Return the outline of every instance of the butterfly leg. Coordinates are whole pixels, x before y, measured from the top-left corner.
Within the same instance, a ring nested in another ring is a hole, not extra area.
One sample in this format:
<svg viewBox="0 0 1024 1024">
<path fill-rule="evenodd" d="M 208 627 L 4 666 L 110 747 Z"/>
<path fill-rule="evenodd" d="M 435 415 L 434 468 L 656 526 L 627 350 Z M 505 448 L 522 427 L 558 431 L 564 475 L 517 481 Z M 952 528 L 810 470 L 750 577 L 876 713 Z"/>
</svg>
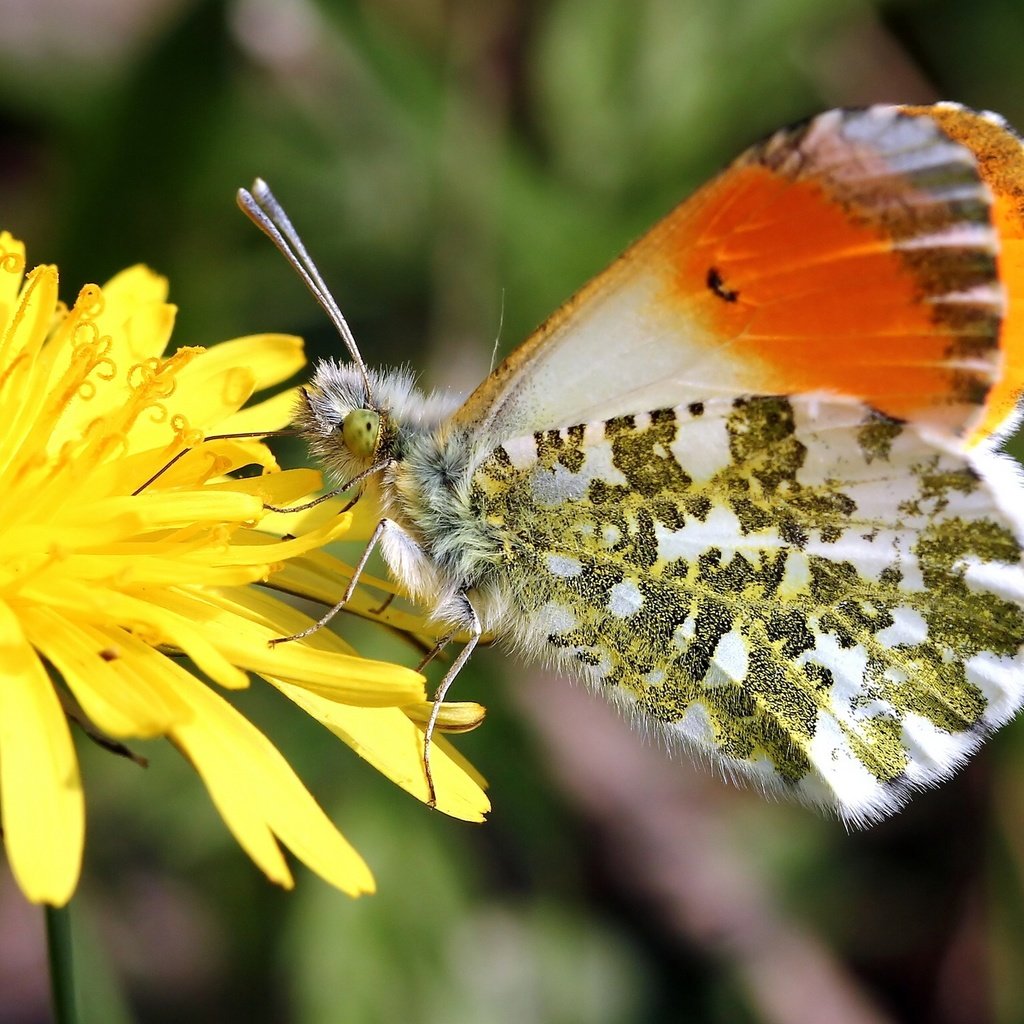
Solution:
<svg viewBox="0 0 1024 1024">
<path fill-rule="evenodd" d="M 274 437 L 283 436 L 294 436 L 297 432 L 291 429 L 257 432 L 253 431 L 208 435 L 196 444 L 185 447 L 170 459 L 158 470 L 132 492 L 132 497 L 140 494 L 159 479 L 183 458 L 203 443 L 221 440 Z"/>
<path fill-rule="evenodd" d="M 450 643 L 455 634 L 449 633 L 439 639 L 419 663 L 416 667 L 416 672 L 422 672 L 425 667 Z"/>
<path fill-rule="evenodd" d="M 382 519 L 378 523 L 364 551 L 340 600 L 312 625 L 295 634 L 272 639 L 269 643 L 271 647 L 284 643 L 304 638 L 318 631 L 329 623 L 333 617 L 341 611 L 351 598 L 368 561 L 375 548 L 389 527 L 394 527 L 390 520 Z"/>
<path fill-rule="evenodd" d="M 295 506 L 278 506 L 268 503 L 264 503 L 264 509 L 271 512 L 282 513 L 289 513 L 305 511 L 342 494 L 374 474 L 380 472 L 388 467 L 390 460 L 382 460 L 347 481 L 309 501 Z M 352 499 L 337 513 L 342 514 L 350 510 L 357 502 L 363 493 L 361 487 Z"/>
<path fill-rule="evenodd" d="M 379 616 L 388 608 L 395 599 L 397 593 L 390 593 L 385 599 L 379 607 L 370 610 L 370 614 Z"/>
<path fill-rule="evenodd" d="M 443 678 L 435 694 L 431 711 L 424 734 L 423 764 L 428 790 L 428 805 L 432 807 L 436 806 L 436 794 L 431 770 L 430 757 L 432 739 L 441 707 L 448 691 L 472 654 L 482 634 L 482 628 L 479 616 L 472 604 L 466 591 L 461 591 L 459 598 L 464 607 L 468 623 L 469 639 Z M 439 643 L 438 650 L 446 644 L 451 637 L 446 637 Z"/>
</svg>

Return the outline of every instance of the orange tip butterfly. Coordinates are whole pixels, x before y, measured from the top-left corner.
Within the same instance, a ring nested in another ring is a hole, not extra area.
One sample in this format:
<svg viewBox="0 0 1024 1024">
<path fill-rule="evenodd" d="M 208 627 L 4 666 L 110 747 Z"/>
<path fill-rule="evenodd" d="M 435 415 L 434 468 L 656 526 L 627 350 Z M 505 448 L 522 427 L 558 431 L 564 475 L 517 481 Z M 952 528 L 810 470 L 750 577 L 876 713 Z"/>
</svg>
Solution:
<svg viewBox="0 0 1024 1024">
<path fill-rule="evenodd" d="M 778 132 L 753 148 L 672 212 L 559 310 L 463 401 L 419 393 L 408 373 L 367 369 L 344 319 L 280 206 L 262 181 L 239 195 L 243 208 L 290 258 L 340 330 L 352 361 L 319 363 L 296 417 L 314 453 L 345 487 L 375 478 L 383 513 L 372 540 L 398 581 L 446 629 L 470 636 L 440 685 L 439 701 L 485 632 L 607 695 L 639 725 L 737 780 L 834 810 L 848 823 L 863 824 L 894 812 L 913 791 L 949 777 L 988 734 L 1014 714 L 1024 698 L 1024 491 L 1016 464 L 995 449 L 1012 426 L 1024 378 L 1024 151 L 1018 137 L 995 115 L 944 105 L 833 110 Z"/>
</svg>

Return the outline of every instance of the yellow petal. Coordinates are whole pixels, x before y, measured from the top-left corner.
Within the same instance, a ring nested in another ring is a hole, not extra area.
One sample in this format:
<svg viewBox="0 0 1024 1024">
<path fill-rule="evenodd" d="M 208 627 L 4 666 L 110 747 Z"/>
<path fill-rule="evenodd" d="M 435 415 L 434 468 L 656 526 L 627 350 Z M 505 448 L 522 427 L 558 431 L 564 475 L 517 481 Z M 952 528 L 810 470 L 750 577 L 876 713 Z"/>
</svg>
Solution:
<svg viewBox="0 0 1024 1024">
<path fill-rule="evenodd" d="M 62 609 L 68 614 L 114 625 L 128 622 L 137 634 L 142 628 L 148 633 L 147 640 L 179 648 L 193 660 L 202 672 L 225 688 L 240 689 L 249 686 L 246 674 L 224 655 L 216 629 L 207 629 L 202 617 L 209 612 L 209 607 L 199 595 L 179 594 L 170 589 L 155 589 L 142 597 L 99 585 L 85 586 L 79 581 L 68 579 L 59 593 L 50 588 L 37 591 L 31 587 L 25 587 L 25 594 L 56 609 Z"/>
<path fill-rule="evenodd" d="M 49 678 L 31 647 L 25 641 L 15 615 L 7 605 L 0 602 L 0 794 L 4 839 L 11 868 L 23 892 L 29 900 L 62 906 L 71 898 L 79 876 L 84 838 L 84 802 L 76 758 L 67 723 Z"/>
<path fill-rule="evenodd" d="M 132 367 L 146 359 L 159 357 L 169 343 L 177 313 L 176 307 L 161 300 L 156 300 L 136 306 L 127 305 L 119 301 L 118 297 L 104 289 L 105 305 L 95 320 L 99 333 L 111 335 L 114 345 L 111 354 L 116 363 L 119 381 L 127 382 Z M 151 277 L 138 281 L 142 287 L 156 289 L 157 279 Z M 111 389 L 115 397 L 120 389 Z"/>
<path fill-rule="evenodd" d="M 277 505 L 298 500 L 316 492 L 320 486 L 322 478 L 318 471 L 311 469 L 295 469 L 269 473 L 257 477 L 226 480 L 220 483 L 208 485 L 204 490 L 228 490 L 256 495 L 264 502 Z"/>
<path fill-rule="evenodd" d="M 339 833 L 275 747 L 255 727 L 209 689 L 181 671 L 181 690 L 196 712 L 188 722 L 174 728 L 173 736 L 199 772 L 218 810 L 239 843 L 271 880 L 291 888 L 292 878 L 275 836 L 326 881 L 352 896 L 374 891 L 373 878 L 363 860 Z"/>
<path fill-rule="evenodd" d="M 176 393 L 178 408 L 194 427 L 202 428 L 209 433 L 229 433 L 246 429 L 227 425 L 227 421 L 234 415 L 255 391 L 276 384 L 297 372 L 304 363 L 301 339 L 292 336 L 267 334 L 241 338 L 213 346 L 179 372 L 176 377 Z M 256 428 L 270 430 L 272 426 L 265 423 Z"/>
<path fill-rule="evenodd" d="M 57 298 L 58 278 L 56 267 L 40 265 L 30 272 L 25 279 L 16 311 L 6 326 L 4 334 L 0 339 L 0 371 L 9 366 L 16 356 L 23 351 L 32 356 L 41 345 L 53 316 Z"/>
<path fill-rule="evenodd" d="M 226 417 L 237 411 L 255 391 L 255 376 L 251 368 L 244 365 L 226 366 L 199 358 L 177 374 L 176 383 L 180 393 L 176 394 L 176 404 L 180 414 L 186 417 L 191 427 L 210 433 L 221 433 L 220 425 Z"/>
<path fill-rule="evenodd" d="M 81 580 L 108 581 L 112 579 L 112 556 L 125 556 L 116 573 L 117 586 L 127 588 L 181 585 L 186 580 L 190 586 L 211 587 L 218 586 L 225 587 L 242 586 L 260 581 L 266 571 L 257 564 L 239 564 L 213 565 L 209 564 L 210 548 L 199 543 L 191 551 L 187 542 L 181 542 L 174 552 L 168 543 L 166 558 L 155 557 L 149 551 L 160 550 L 157 545 L 131 544 L 108 545 L 101 553 L 86 555 L 71 554 L 62 561 L 61 567 L 64 572 Z M 132 547 L 139 549 L 136 557 L 130 557 Z"/>
<path fill-rule="evenodd" d="M 272 597 L 254 588 L 243 590 L 208 595 L 210 608 L 199 613 L 211 639 L 231 661 L 265 677 L 281 677 L 317 693 L 327 700 L 371 707 L 402 706 L 425 698 L 423 678 L 417 673 L 400 666 L 347 655 L 348 647 L 336 634 L 325 628 L 302 640 L 269 647 L 269 640 L 294 634 L 312 624 L 312 620 Z"/>
<path fill-rule="evenodd" d="M 287 562 L 267 580 L 267 585 L 274 589 L 318 602 L 330 607 L 341 598 L 353 571 L 351 566 L 320 551 L 313 551 Z M 346 612 L 376 621 L 414 637 L 420 646 L 426 649 L 432 647 L 437 637 L 436 631 L 427 626 L 423 615 L 408 611 L 392 604 L 383 607 L 388 594 L 396 594 L 397 588 L 393 582 L 365 573 L 360 578 L 360 585 L 345 608 Z"/>
<path fill-rule="evenodd" d="M 326 701 L 305 689 L 271 679 L 284 694 L 323 724 L 367 761 L 412 795 L 425 802 L 430 798 L 423 767 L 423 733 L 397 708 L 357 708 Z M 441 736 L 432 740 L 431 765 L 437 800 L 436 808 L 456 818 L 474 822 L 482 822 L 491 804 L 483 791 L 483 779 L 474 771 L 467 770 L 466 764 Z"/>
<path fill-rule="evenodd" d="M 284 428 L 292 422 L 298 402 L 299 388 L 292 388 L 261 402 L 251 403 L 241 410 L 225 418 L 218 426 L 218 432 L 228 433 L 241 432 L 269 432 Z"/>
<path fill-rule="evenodd" d="M 486 708 L 477 702 L 466 701 L 462 702 L 442 702 L 436 720 L 435 728 L 446 733 L 459 734 L 473 731 L 483 723 L 486 715 Z M 427 726 L 434 709 L 434 701 L 424 701 L 405 706 L 402 711 L 418 726 Z"/>
<path fill-rule="evenodd" d="M 142 492 L 163 491 L 184 488 L 192 491 L 202 489 L 206 480 L 252 464 L 276 470 L 277 464 L 270 451 L 262 442 L 233 439 L 208 442 L 183 450 L 179 443 L 155 443 L 147 450 L 101 467 L 94 474 L 94 486 L 97 491 L 134 493 L 140 488 Z"/>
<path fill-rule="evenodd" d="M 368 491 L 355 504 L 352 509 L 353 516 L 349 540 L 369 540 L 382 517 L 382 513 L 379 502 L 372 493 Z"/>
<path fill-rule="evenodd" d="M 379 504 L 368 494 L 364 494 L 357 502 L 351 503 L 352 495 L 327 499 L 312 508 L 300 512 L 290 511 L 275 518 L 268 516 L 261 525 L 265 528 L 286 533 L 300 533 L 323 527 L 325 523 L 335 520 L 345 510 L 348 525 L 345 540 L 364 541 L 369 539 L 380 520 L 382 515 Z"/>
<path fill-rule="evenodd" d="M 179 378 L 185 387 L 196 383 L 203 377 L 213 377 L 233 368 L 246 366 L 252 374 L 256 391 L 279 384 L 296 374 L 305 364 L 302 338 L 291 335 L 269 333 L 242 337 L 215 345 L 206 350 L 201 358 L 187 368 Z"/>
<path fill-rule="evenodd" d="M 151 682 L 146 666 L 164 656 L 129 633 L 120 631 L 105 634 L 87 624 L 80 625 L 44 607 L 25 608 L 21 614 L 27 638 L 58 671 L 90 720 L 103 731 L 119 737 L 151 737 L 161 735 L 188 714 L 188 708 L 174 692 Z"/>
<path fill-rule="evenodd" d="M 16 239 L 8 231 L 1 231 L 0 236 L 0 337 L 5 332 L 10 319 L 14 313 L 25 267 L 25 248 L 23 243 Z"/>
<path fill-rule="evenodd" d="M 320 550 L 313 550 L 283 564 L 267 581 L 268 587 L 324 604 L 332 607 L 342 596 L 353 571 L 351 566 Z M 344 610 L 390 627 L 407 635 L 426 651 L 432 647 L 438 638 L 438 630 L 429 624 L 425 616 L 386 602 L 386 595 L 401 594 L 401 590 L 393 581 L 364 572 L 360 577 L 359 586 Z M 466 643 L 470 634 L 463 632 L 453 635 L 454 642 Z M 484 634 L 480 642 L 485 645 L 493 641 L 493 634 Z M 260 533 L 271 517 L 267 516 L 260 522 Z M 346 528 L 343 539 L 348 540 L 352 531 Z M 280 517 L 274 516 L 274 526 L 278 525 Z M 304 540 L 311 535 L 303 534 Z"/>
<path fill-rule="evenodd" d="M 153 303 L 162 303 L 167 300 L 169 287 L 166 277 L 156 273 L 144 264 L 136 264 L 118 272 L 102 286 L 106 310 L 114 315 L 116 320 L 123 319 L 122 309 L 130 312 L 138 307 Z"/>
<path fill-rule="evenodd" d="M 256 523 L 262 514 L 262 502 L 253 495 L 235 491 L 219 491 L 208 487 L 184 492 L 146 491 L 139 495 L 120 495 L 96 501 L 90 510 L 98 519 L 118 516 L 128 511 L 138 517 L 136 532 L 191 526 L 198 522 L 217 524 L 225 522 L 244 523 Z"/>
<path fill-rule="evenodd" d="M 103 286 L 103 309 L 96 321 L 100 333 L 110 335 L 114 342 L 124 349 L 117 354 L 128 363 L 142 362 L 147 359 L 161 356 L 167 344 L 174 317 L 174 307 L 166 305 L 168 290 L 168 280 L 139 264 L 117 274 Z M 136 326 L 126 338 L 121 329 L 136 316 L 150 317 L 162 307 L 170 311 L 169 321 L 166 313 L 159 313 L 156 320 L 142 319 L 135 321 Z M 148 324 L 152 331 L 141 329 Z"/>
</svg>

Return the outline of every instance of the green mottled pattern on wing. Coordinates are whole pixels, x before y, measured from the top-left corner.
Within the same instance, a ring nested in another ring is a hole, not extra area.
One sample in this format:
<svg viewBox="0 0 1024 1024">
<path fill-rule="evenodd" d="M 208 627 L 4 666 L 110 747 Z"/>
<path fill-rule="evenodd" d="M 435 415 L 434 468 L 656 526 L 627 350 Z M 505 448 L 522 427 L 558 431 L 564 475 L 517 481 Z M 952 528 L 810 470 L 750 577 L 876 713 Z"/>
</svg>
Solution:
<svg viewBox="0 0 1024 1024">
<path fill-rule="evenodd" d="M 473 476 L 473 507 L 502 543 L 499 579 L 520 644 L 545 647 L 551 661 L 606 688 L 695 748 L 769 787 L 782 785 L 815 802 L 836 803 L 848 818 L 872 817 L 901 799 L 900 787 L 924 785 L 949 773 L 986 731 L 1006 718 L 1020 700 L 1020 654 L 1024 638 L 1024 572 L 1015 528 L 997 507 L 992 488 L 962 454 L 936 448 L 912 429 L 855 403 L 823 398 L 751 397 L 702 403 L 531 435 L 492 451 Z"/>
</svg>

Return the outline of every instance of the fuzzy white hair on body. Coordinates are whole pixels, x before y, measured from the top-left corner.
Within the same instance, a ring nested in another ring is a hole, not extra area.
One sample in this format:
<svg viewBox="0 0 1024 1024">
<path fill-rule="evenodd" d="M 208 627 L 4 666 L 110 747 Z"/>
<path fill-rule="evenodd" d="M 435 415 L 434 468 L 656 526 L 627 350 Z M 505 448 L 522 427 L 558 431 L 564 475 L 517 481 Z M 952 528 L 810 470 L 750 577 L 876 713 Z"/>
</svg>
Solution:
<svg viewBox="0 0 1024 1024">
<path fill-rule="evenodd" d="M 358 366 L 327 359 L 318 362 L 309 384 L 303 389 L 295 419 L 296 424 L 316 455 L 339 483 L 352 478 L 369 464 L 365 459 L 361 460 L 341 441 L 340 432 L 345 420 L 353 411 L 370 408 L 385 412 L 392 422 L 413 428 L 428 430 L 443 424 L 462 403 L 462 396 L 456 393 L 423 392 L 416 388 L 414 373 L 407 366 L 383 372 L 366 367 L 371 392 L 368 396 L 363 374 Z"/>
</svg>

